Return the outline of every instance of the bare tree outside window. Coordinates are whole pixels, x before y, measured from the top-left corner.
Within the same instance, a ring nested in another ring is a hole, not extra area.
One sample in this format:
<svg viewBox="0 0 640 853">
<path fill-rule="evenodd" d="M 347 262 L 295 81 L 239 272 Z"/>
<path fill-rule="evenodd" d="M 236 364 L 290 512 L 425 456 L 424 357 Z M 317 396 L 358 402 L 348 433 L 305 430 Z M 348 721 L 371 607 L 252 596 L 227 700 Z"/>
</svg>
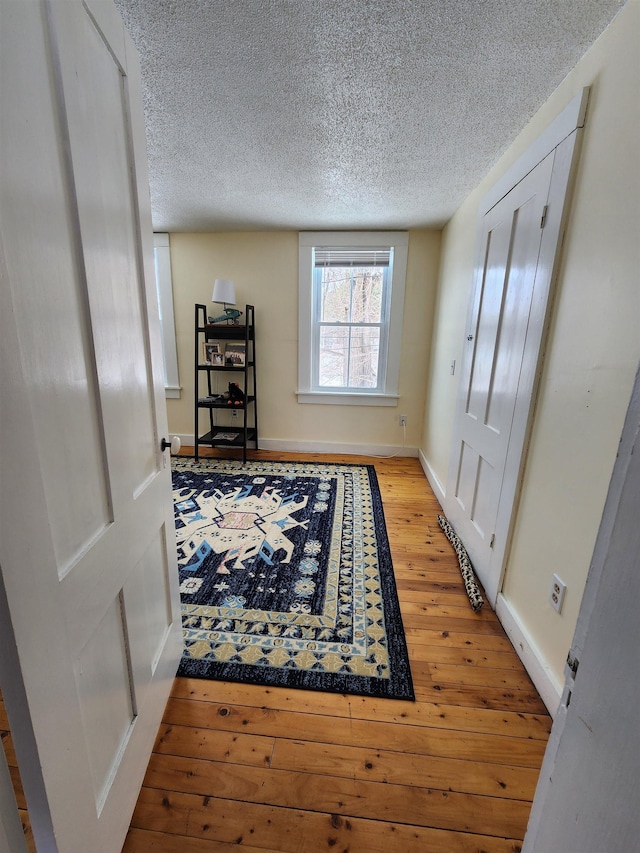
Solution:
<svg viewBox="0 0 640 853">
<path fill-rule="evenodd" d="M 319 269 L 320 278 L 320 318 L 319 385 L 323 387 L 354 388 L 376 388 L 378 384 L 379 359 L 385 267 L 344 266 L 327 266 Z"/>
</svg>

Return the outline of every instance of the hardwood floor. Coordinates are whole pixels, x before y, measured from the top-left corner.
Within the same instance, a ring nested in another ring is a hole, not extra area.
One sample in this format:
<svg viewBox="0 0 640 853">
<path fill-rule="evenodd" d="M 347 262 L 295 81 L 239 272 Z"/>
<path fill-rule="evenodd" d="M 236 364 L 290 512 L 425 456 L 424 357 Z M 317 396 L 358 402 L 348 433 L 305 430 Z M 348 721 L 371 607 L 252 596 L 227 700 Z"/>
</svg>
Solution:
<svg viewBox="0 0 640 853">
<path fill-rule="evenodd" d="M 375 464 L 382 494 L 416 695 L 416 703 L 189 679 L 176 679 L 123 850 L 127 853 L 214 853 L 241 849 L 247 853 L 347 853 L 513 853 L 520 849 L 552 720 L 488 604 L 476 615 L 469 607 L 454 552 L 437 524 L 438 505 L 416 458 L 385 459 L 259 452 L 252 457 L 307 459 Z M 4 710 L 0 702 L 0 729 L 16 785 L 24 826 L 29 827 Z"/>
<path fill-rule="evenodd" d="M 0 739 L 5 753 L 20 817 L 29 853 L 37 853 L 32 833 L 23 789 L 10 730 L 4 702 L 0 693 Z"/>
<path fill-rule="evenodd" d="M 416 458 L 381 459 L 260 452 L 252 456 L 375 464 L 382 495 L 416 693 L 416 703 L 189 679 L 176 679 L 125 844 L 124 853 L 209 853 L 240 849 L 250 853 L 315 853 L 322 850 L 356 853 L 500 853 L 519 851 L 551 723 L 545 708 L 497 620 L 487 605 L 475 615 L 468 604 L 454 552 L 435 519 L 440 509 Z"/>
</svg>

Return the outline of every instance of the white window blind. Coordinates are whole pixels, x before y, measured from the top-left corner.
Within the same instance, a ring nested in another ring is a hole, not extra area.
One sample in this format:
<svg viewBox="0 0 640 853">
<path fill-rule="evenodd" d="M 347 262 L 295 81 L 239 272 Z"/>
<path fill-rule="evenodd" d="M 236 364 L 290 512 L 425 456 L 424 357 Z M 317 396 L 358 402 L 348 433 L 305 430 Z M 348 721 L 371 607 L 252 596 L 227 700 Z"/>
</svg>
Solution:
<svg viewBox="0 0 640 853">
<path fill-rule="evenodd" d="M 340 267 L 352 266 L 357 267 L 389 266 L 391 251 L 390 247 L 382 248 L 346 248 L 314 247 L 314 264 L 317 268 L 321 266 Z"/>
</svg>

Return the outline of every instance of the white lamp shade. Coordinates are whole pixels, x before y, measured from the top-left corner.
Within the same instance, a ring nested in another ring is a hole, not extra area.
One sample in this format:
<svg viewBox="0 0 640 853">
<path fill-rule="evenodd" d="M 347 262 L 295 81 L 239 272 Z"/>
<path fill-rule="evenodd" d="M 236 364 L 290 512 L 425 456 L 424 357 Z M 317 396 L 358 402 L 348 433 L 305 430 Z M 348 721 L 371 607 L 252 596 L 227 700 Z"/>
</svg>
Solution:
<svg viewBox="0 0 640 853">
<path fill-rule="evenodd" d="M 232 281 L 224 279 L 215 279 L 212 297 L 212 302 L 219 303 L 223 303 L 235 305 L 236 301 L 235 292 L 235 287 Z"/>
</svg>

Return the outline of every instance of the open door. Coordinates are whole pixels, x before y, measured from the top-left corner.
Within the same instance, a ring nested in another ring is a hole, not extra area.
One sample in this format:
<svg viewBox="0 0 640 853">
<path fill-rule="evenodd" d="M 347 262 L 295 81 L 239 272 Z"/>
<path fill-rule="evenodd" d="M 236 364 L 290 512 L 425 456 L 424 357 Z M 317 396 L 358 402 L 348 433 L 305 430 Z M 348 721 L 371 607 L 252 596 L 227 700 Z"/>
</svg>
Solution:
<svg viewBox="0 0 640 853">
<path fill-rule="evenodd" d="M 576 161 L 580 129 L 584 123 L 587 95 L 586 89 L 565 110 L 535 144 L 487 196 L 481 205 L 474 291 L 470 302 L 444 509 L 465 546 L 491 604 L 495 606 L 501 586 L 517 494 L 519 488 L 538 379 L 549 303 L 569 201 L 569 189 Z"/>
<path fill-rule="evenodd" d="M 640 623 L 637 610 L 640 597 L 640 526 L 637 519 L 640 502 L 640 372 L 639 368 L 628 409 L 566 669 L 566 681 L 541 770 L 523 849 L 524 853 L 546 853 L 551 850 L 585 853 L 637 850 L 640 825 L 637 790 L 640 744 L 636 735 L 640 685 L 638 670 L 638 648 L 640 644 Z"/>
<path fill-rule="evenodd" d="M 181 633 L 168 454 L 160 449 L 166 426 L 160 334 L 153 278 L 153 246 L 140 89 L 136 55 L 114 6 L 104 0 L 44 0 L 33 3 L 0 3 L 1 146 L 0 157 L 0 367 L 3 398 L 1 414 L 0 559 L 1 681 L 38 850 L 69 852 L 114 853 L 121 849 L 180 655 Z"/>
</svg>

